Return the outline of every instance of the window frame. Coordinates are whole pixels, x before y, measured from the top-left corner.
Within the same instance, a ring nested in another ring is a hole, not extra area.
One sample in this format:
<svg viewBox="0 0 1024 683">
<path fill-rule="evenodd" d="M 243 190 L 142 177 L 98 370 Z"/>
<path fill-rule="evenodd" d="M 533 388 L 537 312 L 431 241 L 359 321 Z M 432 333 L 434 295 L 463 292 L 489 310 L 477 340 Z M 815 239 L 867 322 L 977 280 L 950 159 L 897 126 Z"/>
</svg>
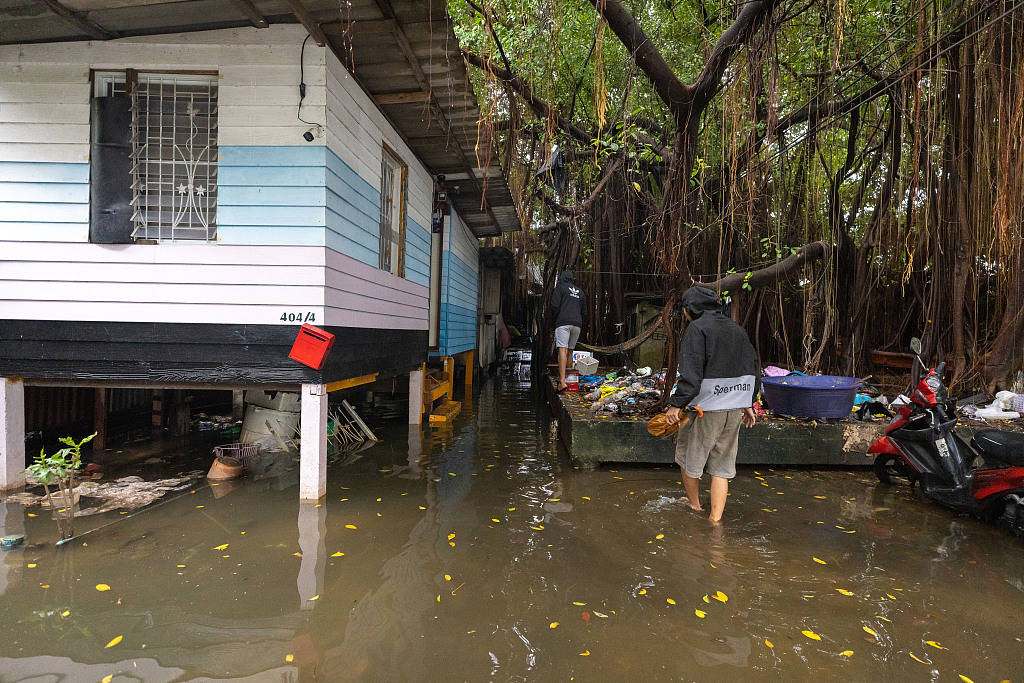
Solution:
<svg viewBox="0 0 1024 683">
<path fill-rule="evenodd" d="M 408 194 L 408 165 L 395 150 L 382 140 L 382 145 L 380 193 L 380 214 L 378 223 L 379 231 L 379 255 L 378 268 L 384 271 L 401 278 L 405 279 L 406 233 Z M 389 158 L 395 163 L 400 171 L 399 188 L 398 186 L 399 198 L 398 236 L 391 241 L 398 244 L 397 264 L 391 263 L 385 263 L 385 213 L 384 209 L 385 197 L 385 180 L 384 165 Z"/>
</svg>

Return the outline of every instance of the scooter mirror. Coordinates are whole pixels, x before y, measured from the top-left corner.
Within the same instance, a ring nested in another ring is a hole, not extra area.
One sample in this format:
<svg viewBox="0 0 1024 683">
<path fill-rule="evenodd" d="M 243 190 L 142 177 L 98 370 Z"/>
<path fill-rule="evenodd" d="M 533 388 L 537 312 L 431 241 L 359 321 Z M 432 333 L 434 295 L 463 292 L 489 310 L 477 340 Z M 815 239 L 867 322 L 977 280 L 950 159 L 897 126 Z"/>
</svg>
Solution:
<svg viewBox="0 0 1024 683">
<path fill-rule="evenodd" d="M 916 337 L 913 337 L 910 343 L 910 347 L 912 351 L 916 354 L 920 354 L 922 351 L 922 343 L 920 339 Z"/>
</svg>

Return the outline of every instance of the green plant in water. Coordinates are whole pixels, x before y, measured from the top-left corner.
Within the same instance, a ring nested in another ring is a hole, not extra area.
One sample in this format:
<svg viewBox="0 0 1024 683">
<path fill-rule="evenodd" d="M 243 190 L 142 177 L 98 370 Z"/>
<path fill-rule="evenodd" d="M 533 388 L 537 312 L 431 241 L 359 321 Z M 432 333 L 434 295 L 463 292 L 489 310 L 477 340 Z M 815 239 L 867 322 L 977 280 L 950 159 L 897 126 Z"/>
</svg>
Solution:
<svg viewBox="0 0 1024 683">
<path fill-rule="evenodd" d="M 81 467 L 81 447 L 90 441 L 97 435 L 95 432 L 76 443 L 71 437 L 62 437 L 58 441 L 66 446 L 51 455 L 45 454 L 45 449 L 41 449 L 36 461 L 25 469 L 30 473 L 43 485 L 49 505 L 55 516 L 60 534 L 62 539 L 70 538 L 73 534 L 75 474 Z M 63 503 L 58 505 L 51 492 L 51 486 L 55 486 Z"/>
</svg>

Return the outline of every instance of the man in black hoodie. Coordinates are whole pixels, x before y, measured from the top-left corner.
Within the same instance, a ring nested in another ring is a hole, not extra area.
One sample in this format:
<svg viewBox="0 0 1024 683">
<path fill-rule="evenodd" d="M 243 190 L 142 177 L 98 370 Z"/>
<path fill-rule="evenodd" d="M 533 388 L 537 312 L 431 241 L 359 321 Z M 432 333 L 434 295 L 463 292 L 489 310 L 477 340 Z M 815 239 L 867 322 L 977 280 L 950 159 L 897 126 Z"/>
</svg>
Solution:
<svg viewBox="0 0 1024 683">
<path fill-rule="evenodd" d="M 756 420 L 752 405 L 759 391 L 760 375 L 756 354 L 745 331 L 727 315 L 722 299 L 715 291 L 695 285 L 683 294 L 682 305 L 690 323 L 682 337 L 679 357 L 678 380 L 665 418 L 671 424 L 678 422 L 684 409 L 690 407 L 699 415 L 678 433 L 675 460 L 680 466 L 690 506 L 702 512 L 699 497 L 699 480 L 705 471 L 711 475 L 711 501 L 710 520 L 716 522 L 721 519 L 727 497 L 729 480 L 734 477 L 740 423 L 752 428 Z"/>
<path fill-rule="evenodd" d="M 572 271 L 567 269 L 562 272 L 557 282 L 551 302 L 551 307 L 555 313 L 555 344 L 558 349 L 559 377 L 558 392 L 564 391 L 567 387 L 565 380 L 569 354 L 575 347 L 580 334 L 583 318 L 583 293 L 575 284 Z"/>
</svg>

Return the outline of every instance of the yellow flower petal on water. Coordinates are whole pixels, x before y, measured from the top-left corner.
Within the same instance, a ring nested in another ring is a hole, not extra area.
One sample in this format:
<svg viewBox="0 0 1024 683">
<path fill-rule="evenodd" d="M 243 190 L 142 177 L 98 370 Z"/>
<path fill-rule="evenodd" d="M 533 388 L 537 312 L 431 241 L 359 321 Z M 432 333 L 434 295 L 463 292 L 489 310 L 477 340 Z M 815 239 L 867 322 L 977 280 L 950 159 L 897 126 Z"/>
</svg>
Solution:
<svg viewBox="0 0 1024 683">
<path fill-rule="evenodd" d="M 717 591 L 713 598 L 723 603 L 728 602 L 728 596 L 721 591 Z"/>
<path fill-rule="evenodd" d="M 110 586 L 106 584 L 100 583 L 95 586 L 96 590 L 101 592 L 108 591 L 110 590 Z"/>
<path fill-rule="evenodd" d="M 456 534 L 455 533 L 451 533 L 447 535 L 448 540 L 453 540 L 456 536 Z"/>
<path fill-rule="evenodd" d="M 965 683 L 974 683 L 974 681 L 968 677 L 958 673 L 958 677 Z"/>
<path fill-rule="evenodd" d="M 676 601 L 674 599 L 670 598 L 666 598 L 666 602 L 671 605 L 675 605 L 676 603 Z"/>
<path fill-rule="evenodd" d="M 846 650 L 838 654 L 841 656 L 848 657 L 853 656 L 854 652 L 855 651 L 850 650 Z"/>
<path fill-rule="evenodd" d="M 664 534 L 659 534 L 655 536 L 655 539 L 660 540 L 660 539 L 664 539 Z"/>
<path fill-rule="evenodd" d="M 929 640 L 925 642 L 926 644 L 933 647 L 937 649 L 944 650 L 948 649 L 940 644 L 940 643 L 936 641 Z"/>
<path fill-rule="evenodd" d="M 845 596 L 852 596 L 855 594 L 854 593 L 848 590 L 839 588 L 834 589 L 841 594 Z"/>
<path fill-rule="evenodd" d="M 863 631 L 874 637 L 878 637 L 878 633 L 869 627 L 865 626 L 863 626 Z"/>
<path fill-rule="evenodd" d="M 339 557 L 344 556 L 345 553 L 341 552 L 336 552 L 332 554 L 331 557 Z"/>
<path fill-rule="evenodd" d="M 229 543 L 224 543 L 224 544 L 214 547 L 211 549 L 218 550 L 223 550 L 229 547 Z"/>
<path fill-rule="evenodd" d="M 355 530 L 357 529 L 357 526 L 352 524 L 347 524 L 346 523 L 345 528 Z"/>
<path fill-rule="evenodd" d="M 703 610 L 696 609 L 694 613 L 698 618 L 702 618 L 702 619 L 706 617 L 706 612 L 702 611 Z"/>
<path fill-rule="evenodd" d="M 559 622 L 555 621 L 549 624 L 549 628 L 552 629 L 554 629 L 558 627 L 559 626 Z"/>
<path fill-rule="evenodd" d="M 447 574 L 445 574 L 444 577 L 446 581 L 451 581 L 452 579 L 451 575 Z"/>
<path fill-rule="evenodd" d="M 704 602 L 709 604 L 710 602 L 709 596 L 706 594 L 702 596 L 702 599 Z"/>
<path fill-rule="evenodd" d="M 285 659 L 286 662 L 293 662 L 294 658 L 294 654 L 286 654 Z"/>
<path fill-rule="evenodd" d="M 914 653 L 909 653 L 909 656 L 916 661 L 923 664 L 929 664 L 929 663 L 913 654 Z"/>
<path fill-rule="evenodd" d="M 644 595 L 647 593 L 646 589 L 642 589 L 638 591 L 638 595 Z"/>
<path fill-rule="evenodd" d="M 496 518 L 491 518 L 491 521 L 494 523 L 500 523 L 500 520 Z"/>
<path fill-rule="evenodd" d="M 822 565 L 826 565 L 828 563 L 827 562 L 816 557 L 812 557 L 812 560 L 817 563 Z"/>
<path fill-rule="evenodd" d="M 774 648 L 774 644 L 769 640 L 765 639 L 764 644 L 769 648 Z"/>
<path fill-rule="evenodd" d="M 70 611 L 65 610 L 65 611 L 61 613 L 62 618 L 63 617 L 67 617 L 71 615 Z"/>
<path fill-rule="evenodd" d="M 819 641 L 821 640 L 821 636 L 809 630 L 802 630 L 801 633 L 808 638 L 814 640 Z"/>
<path fill-rule="evenodd" d="M 584 652 L 579 653 L 579 656 L 588 656 L 590 655 L 590 651 L 588 650 L 582 651 Z"/>
<path fill-rule="evenodd" d="M 113 674 L 109 674 L 102 679 L 101 678 L 101 683 L 111 683 L 113 679 Z"/>
<path fill-rule="evenodd" d="M 123 639 L 123 635 L 119 635 L 113 639 L 107 644 L 104 647 L 104 649 L 110 648 L 115 646 L 119 644 Z"/>
</svg>

